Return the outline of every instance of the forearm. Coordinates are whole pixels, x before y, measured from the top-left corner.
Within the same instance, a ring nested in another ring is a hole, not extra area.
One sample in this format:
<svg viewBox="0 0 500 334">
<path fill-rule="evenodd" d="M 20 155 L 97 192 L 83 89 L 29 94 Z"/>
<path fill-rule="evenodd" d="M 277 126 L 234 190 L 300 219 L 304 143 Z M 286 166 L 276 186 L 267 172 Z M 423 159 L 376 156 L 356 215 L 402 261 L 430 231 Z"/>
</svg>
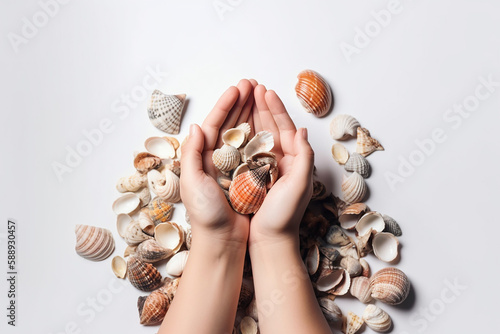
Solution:
<svg viewBox="0 0 500 334">
<path fill-rule="evenodd" d="M 178 334 L 207 333 L 221 334 L 232 333 L 233 326 L 241 284 L 246 247 L 238 244 L 222 244 L 215 239 L 205 238 L 196 238 L 193 242 L 187 264 L 182 276 L 177 292 L 158 334 L 174 333 Z"/>
<path fill-rule="evenodd" d="M 318 305 L 308 274 L 299 254 L 298 238 L 293 237 L 267 242 L 255 243 L 249 248 L 252 265 L 257 306 L 258 310 L 259 324 L 262 333 L 315 334 L 332 333 Z"/>
</svg>

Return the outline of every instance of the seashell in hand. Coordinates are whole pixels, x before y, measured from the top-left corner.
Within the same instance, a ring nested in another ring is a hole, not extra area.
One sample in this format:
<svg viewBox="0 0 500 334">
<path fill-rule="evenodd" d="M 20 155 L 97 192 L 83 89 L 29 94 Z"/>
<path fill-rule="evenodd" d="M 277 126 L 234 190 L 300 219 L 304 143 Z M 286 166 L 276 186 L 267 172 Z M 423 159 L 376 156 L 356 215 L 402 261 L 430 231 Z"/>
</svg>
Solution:
<svg viewBox="0 0 500 334">
<path fill-rule="evenodd" d="M 150 291 L 154 290 L 162 285 L 162 279 L 161 275 L 158 271 L 152 264 L 141 261 L 135 254 L 129 257 L 127 264 L 127 275 L 132 285 L 138 289 L 144 291 Z"/>
<path fill-rule="evenodd" d="M 147 177 L 146 175 L 139 172 L 137 172 L 129 176 L 120 178 L 117 183 L 116 188 L 118 191 L 122 193 L 127 192 L 135 192 L 139 190 L 147 185 Z"/>
<path fill-rule="evenodd" d="M 167 222 L 159 224 L 155 227 L 155 239 L 160 246 L 167 249 L 171 249 L 175 254 L 179 250 L 184 242 L 184 232 L 182 228 L 176 224 L 172 222 Z"/>
<path fill-rule="evenodd" d="M 241 159 L 239 151 L 235 147 L 225 144 L 221 148 L 214 151 L 212 155 L 212 160 L 214 164 L 219 170 L 223 172 L 227 172 L 231 171 L 237 167 L 240 163 Z"/>
<path fill-rule="evenodd" d="M 85 225 L 76 225 L 75 229 L 76 239 L 76 244 L 75 249 L 78 255 L 93 261 L 101 261 L 109 257 L 113 253 L 115 245 L 113 237 L 111 233 L 108 229 Z"/>
<path fill-rule="evenodd" d="M 158 157 L 148 152 L 141 152 L 136 155 L 134 159 L 134 166 L 137 170 L 138 172 L 142 173 L 146 173 L 150 171 L 151 170 L 158 168 L 161 164 L 161 159 Z"/>
<path fill-rule="evenodd" d="M 144 262 L 150 263 L 154 263 L 171 257 L 175 253 L 171 249 L 167 249 L 161 246 L 153 239 L 149 239 L 140 243 L 137 247 L 136 251 L 136 255 Z"/>
<path fill-rule="evenodd" d="M 148 213 L 151 219 L 156 226 L 161 223 L 166 222 L 170 220 L 173 214 L 174 207 L 172 203 L 168 203 L 159 197 L 155 197 L 148 206 Z"/>
<path fill-rule="evenodd" d="M 171 302 L 167 295 L 166 295 L 160 290 L 155 290 L 148 296 L 142 296 L 138 298 L 137 306 L 138 308 L 140 320 L 140 324 L 148 326 L 160 324 L 163 320 L 169 308 Z"/>
<path fill-rule="evenodd" d="M 341 187 L 343 195 L 345 201 L 349 203 L 355 203 L 362 202 L 367 192 L 367 186 L 362 176 L 354 171 L 349 177 L 343 176 L 343 181 Z"/>
<path fill-rule="evenodd" d="M 398 255 L 398 251 L 399 243 L 397 239 L 393 234 L 385 232 L 380 232 L 382 233 L 378 233 L 373 237 L 372 244 L 373 251 L 376 257 L 385 262 L 390 262 L 396 259 Z"/>
<path fill-rule="evenodd" d="M 365 310 L 362 316 L 363 320 L 364 320 L 368 327 L 377 332 L 384 332 L 388 331 L 391 327 L 392 323 L 390 316 L 386 312 L 375 305 L 371 304 L 366 306 Z"/>
<path fill-rule="evenodd" d="M 120 213 L 130 214 L 134 212 L 140 207 L 141 201 L 139 197 L 136 194 L 132 193 L 126 193 L 120 197 L 113 203 L 112 208 L 115 214 L 119 215 Z"/>
<path fill-rule="evenodd" d="M 181 276 L 183 272 L 187 262 L 189 254 L 189 251 L 182 251 L 172 256 L 172 258 L 167 262 L 166 269 L 166 273 L 171 276 L 176 277 L 177 277 Z"/>
<path fill-rule="evenodd" d="M 346 318 L 346 324 L 344 333 L 347 334 L 353 334 L 357 333 L 359 329 L 360 329 L 364 322 L 362 318 L 351 312 L 348 312 L 348 314 Z"/>
<path fill-rule="evenodd" d="M 257 212 L 263 202 L 267 192 L 266 186 L 269 173 L 270 165 L 266 165 L 238 175 L 231 183 L 229 190 L 230 201 L 234 209 L 241 214 L 248 214 Z"/>
<path fill-rule="evenodd" d="M 114 273 L 118 278 L 125 278 L 127 270 L 127 263 L 123 258 L 119 256 L 115 256 L 112 260 L 111 266 Z"/>
<path fill-rule="evenodd" d="M 402 235 L 402 231 L 398 223 L 391 217 L 387 215 L 383 214 L 382 217 L 385 223 L 384 233 L 385 232 L 392 233 L 394 236 L 398 237 Z"/>
<path fill-rule="evenodd" d="M 247 137 L 244 130 L 239 128 L 234 128 L 227 130 L 223 133 L 222 138 L 222 140 L 224 144 L 232 146 L 237 149 L 241 146 L 242 146 L 245 141 Z"/>
<path fill-rule="evenodd" d="M 352 279 L 350 290 L 351 295 L 355 297 L 361 301 L 363 303 L 368 303 L 373 300 L 372 299 L 371 294 L 370 279 L 366 277 L 362 276 L 358 277 L 356 277 Z"/>
<path fill-rule="evenodd" d="M 332 120 L 330 124 L 330 134 L 333 139 L 338 140 L 345 140 L 354 137 L 356 137 L 357 133 L 357 128 L 361 126 L 359 122 L 353 117 L 349 115 L 342 114 L 340 115 L 336 115 Z"/>
<path fill-rule="evenodd" d="M 156 170 L 151 170 L 148 174 L 148 182 L 149 186 L 154 193 L 159 197 L 165 201 L 175 203 L 180 201 L 180 178 L 174 173 L 168 169 L 164 169 L 162 173 Z"/>
<path fill-rule="evenodd" d="M 167 95 L 156 89 L 152 94 L 148 108 L 148 115 L 151 122 L 155 127 L 169 134 L 179 134 L 180 128 L 182 113 L 186 99 L 186 94 L 176 95 Z"/>
<path fill-rule="evenodd" d="M 341 165 L 344 165 L 349 159 L 349 153 L 345 147 L 341 144 L 339 143 L 335 143 L 334 145 L 333 143 L 331 150 L 332 156 L 337 163 Z"/>
<path fill-rule="evenodd" d="M 371 170 L 370 164 L 368 163 L 367 159 L 360 154 L 356 152 L 353 152 L 347 161 L 344 166 L 345 170 L 351 172 L 356 172 L 365 178 L 369 177 Z"/>
<path fill-rule="evenodd" d="M 269 152 L 273 149 L 274 145 L 274 139 L 272 133 L 268 131 L 261 131 L 254 136 L 247 144 L 244 149 L 244 153 L 245 159 L 253 156 L 254 154 L 262 152 Z"/>
<path fill-rule="evenodd" d="M 378 232 L 382 232 L 385 227 L 385 223 L 380 213 L 374 211 L 370 211 L 362 216 L 359 220 L 355 227 L 357 232 L 360 237 L 371 232 L 371 230 Z"/>
<path fill-rule="evenodd" d="M 321 309 L 325 317 L 329 322 L 338 323 L 342 321 L 342 313 L 340 309 L 336 303 L 331 299 L 327 297 L 322 297 L 318 299 L 318 301 Z"/>
<path fill-rule="evenodd" d="M 364 156 L 365 157 L 376 151 L 383 151 L 384 149 L 382 145 L 375 139 L 370 136 L 370 132 L 365 128 L 359 127 L 357 130 L 357 141 L 356 152 Z"/>
<path fill-rule="evenodd" d="M 171 140 L 170 140 L 165 137 L 151 137 L 145 140 L 144 145 L 147 151 L 161 159 L 171 159 L 175 157 L 176 151 L 174 146 Z"/>
<path fill-rule="evenodd" d="M 251 133 L 251 128 L 250 124 L 245 122 L 240 124 L 235 128 L 239 129 L 243 130 L 243 131 L 245 135 L 245 140 L 244 145 L 247 140 L 248 142 L 248 139 Z"/>
<path fill-rule="evenodd" d="M 345 229 L 350 230 L 354 229 L 357 222 L 358 222 L 359 218 L 367 209 L 366 204 L 362 203 L 356 203 L 348 206 L 341 212 L 338 219 L 341 227 Z"/>
<path fill-rule="evenodd" d="M 298 82 L 296 85 L 295 90 L 298 98 L 305 110 L 317 117 L 321 117 L 327 114 L 332 105 L 332 94 L 331 89 L 327 82 L 317 73 L 311 70 L 304 70 L 298 74 Z"/>
<path fill-rule="evenodd" d="M 371 292 L 372 297 L 385 303 L 391 305 L 396 305 L 401 303 L 408 297 L 410 290 L 410 282 L 405 273 L 396 268 L 389 267 L 380 270 L 373 275 L 370 280 Z"/>
<path fill-rule="evenodd" d="M 248 158 L 246 163 L 250 169 L 255 169 L 262 166 L 266 165 L 270 166 L 269 172 L 269 176 L 267 184 L 267 189 L 270 189 L 276 181 L 278 177 L 278 166 L 277 159 L 275 154 L 271 152 L 260 152 L 255 154 Z M 242 171 L 237 171 L 240 172 Z"/>
</svg>

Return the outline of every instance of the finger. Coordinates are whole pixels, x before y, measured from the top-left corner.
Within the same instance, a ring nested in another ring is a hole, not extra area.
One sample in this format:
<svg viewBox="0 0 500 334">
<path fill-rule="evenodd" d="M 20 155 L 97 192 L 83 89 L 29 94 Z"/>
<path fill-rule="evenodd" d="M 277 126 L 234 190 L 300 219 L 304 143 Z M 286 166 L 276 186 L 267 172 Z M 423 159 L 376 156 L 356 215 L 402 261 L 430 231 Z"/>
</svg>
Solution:
<svg viewBox="0 0 500 334">
<path fill-rule="evenodd" d="M 239 97 L 237 101 L 234 105 L 221 128 L 220 133 L 222 133 L 226 130 L 232 128 L 236 125 L 237 121 L 241 114 L 243 109 L 246 105 L 246 103 L 252 94 L 253 92 L 253 87 L 249 80 L 243 79 L 236 85 L 239 91 Z"/>
<path fill-rule="evenodd" d="M 254 103 L 254 96 L 253 92 L 255 88 L 257 85 L 257 81 L 253 79 L 248 80 L 252 86 L 252 89 L 249 97 L 237 121 L 236 120 L 236 125 L 247 122 L 248 124 L 248 120 L 252 112 L 252 110 Z"/>
<path fill-rule="evenodd" d="M 188 139 L 185 144 L 182 145 L 181 150 L 182 151 L 181 158 L 181 164 L 183 167 L 183 173 L 181 174 L 181 178 L 184 177 L 190 180 L 195 180 L 199 178 L 204 175 L 203 166 L 203 160 L 202 156 L 204 145 L 204 137 L 203 133 L 201 129 L 198 125 L 194 124 L 190 126 L 190 131 Z"/>
<path fill-rule="evenodd" d="M 232 108 L 238 99 L 239 95 L 239 91 L 237 87 L 232 86 L 227 89 L 219 99 L 212 110 L 205 119 L 201 127 L 205 138 L 205 150 L 209 150 L 213 149 L 217 141 L 219 134 L 219 130 L 223 124 Z"/>
<path fill-rule="evenodd" d="M 282 150 L 285 155 L 294 155 L 294 140 L 296 132 L 296 128 L 287 111 L 281 100 L 275 92 L 270 90 L 265 93 L 265 99 L 268 107 L 279 130 L 280 142 Z"/>
<path fill-rule="evenodd" d="M 307 139 L 307 129 L 301 127 L 296 133 L 294 140 L 294 149 L 297 153 L 294 160 L 293 164 L 293 168 L 291 172 L 296 177 L 298 181 L 305 176 L 309 176 L 312 180 L 313 171 L 314 167 L 314 152 Z"/>
<path fill-rule="evenodd" d="M 280 158 L 282 155 L 280 140 L 280 135 L 278 127 L 275 122 L 273 116 L 270 111 L 265 98 L 267 90 L 263 85 L 258 85 L 255 89 L 255 103 L 258 109 L 261 123 L 264 130 L 271 132 L 274 138 L 274 147 L 272 151 L 277 154 Z"/>
<path fill-rule="evenodd" d="M 260 119 L 259 110 L 257 104 L 257 87 L 261 86 L 263 85 L 259 85 L 255 87 L 254 92 L 254 106 L 252 110 L 252 116 L 254 125 L 253 130 L 253 135 L 263 130 L 262 128 L 262 124 Z"/>
</svg>

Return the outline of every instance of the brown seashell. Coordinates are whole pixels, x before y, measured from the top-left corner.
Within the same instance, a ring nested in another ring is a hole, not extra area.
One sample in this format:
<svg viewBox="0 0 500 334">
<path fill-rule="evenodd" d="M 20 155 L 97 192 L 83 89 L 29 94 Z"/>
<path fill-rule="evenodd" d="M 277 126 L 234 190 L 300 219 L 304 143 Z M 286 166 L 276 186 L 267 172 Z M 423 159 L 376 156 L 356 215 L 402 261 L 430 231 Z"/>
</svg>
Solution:
<svg viewBox="0 0 500 334">
<path fill-rule="evenodd" d="M 172 203 L 169 203 L 158 197 L 157 197 L 152 200 L 148 206 L 149 211 L 148 212 L 149 215 L 154 224 L 157 225 L 161 223 L 169 221 L 172 218 L 174 207 Z"/>
<path fill-rule="evenodd" d="M 368 303 L 373 300 L 372 299 L 371 294 L 370 279 L 366 277 L 362 276 L 358 277 L 356 277 L 352 279 L 350 290 L 351 295 L 355 297 L 361 301 L 363 303 Z"/>
<path fill-rule="evenodd" d="M 392 234 L 397 237 L 402 236 L 402 231 L 398 223 L 391 217 L 387 215 L 383 214 L 382 217 L 385 223 L 384 233 L 385 232 L 387 232 Z"/>
<path fill-rule="evenodd" d="M 248 214 L 257 212 L 263 202 L 267 192 L 266 186 L 270 165 L 265 165 L 265 166 L 254 169 L 239 175 L 233 180 L 230 186 L 229 191 L 230 200 L 233 207 L 236 211 L 242 214 Z"/>
<path fill-rule="evenodd" d="M 310 247 L 306 257 L 305 264 L 308 271 L 309 275 L 314 275 L 317 271 L 319 267 L 320 261 L 320 254 L 319 250 L 318 245 L 314 244 L 314 245 Z"/>
<path fill-rule="evenodd" d="M 150 291 L 154 290 L 162 285 L 162 278 L 159 272 L 152 264 L 141 261 L 135 254 L 129 257 L 127 265 L 127 275 L 132 285 L 138 289 L 144 291 Z"/>
<path fill-rule="evenodd" d="M 304 70 L 298 74 L 298 82 L 295 88 L 296 93 L 299 100 L 306 111 L 317 117 L 321 117 L 327 114 L 332 105 L 332 94 L 331 89 L 327 82 L 316 72 L 311 70 Z"/>
<path fill-rule="evenodd" d="M 274 184 L 278 178 L 278 165 L 275 153 L 269 152 L 259 152 L 248 158 L 246 163 L 250 169 L 255 169 L 266 165 L 270 166 L 269 172 L 269 176 L 267 180 L 267 189 L 270 189 Z"/>
<path fill-rule="evenodd" d="M 180 279 L 181 278 L 176 278 L 172 279 L 167 277 L 163 286 L 158 289 L 160 291 L 166 295 L 169 299 L 171 301 L 173 300 L 177 291 L 179 285 Z"/>
<path fill-rule="evenodd" d="M 356 152 L 353 152 L 349 157 L 344 166 L 345 170 L 351 172 L 356 172 L 362 176 L 362 177 L 366 178 L 370 176 L 371 170 L 370 164 L 368 163 L 367 159 L 360 154 Z"/>
<path fill-rule="evenodd" d="M 370 286 L 372 290 L 371 296 L 376 299 L 390 305 L 396 305 L 402 303 L 408 296 L 410 289 L 410 282 L 405 273 L 396 268 L 389 267 L 380 270 L 373 275 L 370 280 Z"/>
<path fill-rule="evenodd" d="M 154 263 L 171 257 L 175 253 L 171 249 L 167 249 L 162 247 L 153 239 L 149 239 L 144 241 L 139 244 L 136 250 L 136 255 L 144 262 L 150 263 Z"/>
<path fill-rule="evenodd" d="M 148 152 L 141 152 L 136 155 L 134 161 L 134 166 L 137 170 L 139 172 L 144 174 L 150 171 L 150 170 L 158 168 L 161 164 L 161 159 L 158 157 Z"/>
<path fill-rule="evenodd" d="M 150 325 L 156 325 L 162 322 L 169 308 L 170 304 L 170 300 L 165 294 L 158 290 L 154 290 L 149 296 L 145 297 L 139 297 L 137 305 L 139 313 L 140 320 L 140 324 L 149 326 Z"/>
<path fill-rule="evenodd" d="M 75 229 L 76 239 L 76 244 L 75 249 L 78 255 L 93 261 L 101 261 L 109 257 L 113 253 L 115 246 L 114 240 L 111 232 L 107 229 L 86 225 L 76 225 Z"/>
<path fill-rule="evenodd" d="M 384 149 L 382 145 L 375 139 L 370 136 L 370 132 L 366 128 L 358 127 L 357 130 L 357 141 L 356 152 L 360 154 L 365 157 L 376 151 L 383 151 Z"/>
</svg>

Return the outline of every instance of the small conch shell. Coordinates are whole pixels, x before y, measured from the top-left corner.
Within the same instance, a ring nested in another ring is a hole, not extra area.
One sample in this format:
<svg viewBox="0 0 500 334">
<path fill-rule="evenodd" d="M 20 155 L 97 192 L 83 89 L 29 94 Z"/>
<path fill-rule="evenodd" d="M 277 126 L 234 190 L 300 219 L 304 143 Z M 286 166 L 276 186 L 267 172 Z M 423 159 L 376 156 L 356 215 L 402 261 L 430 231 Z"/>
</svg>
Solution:
<svg viewBox="0 0 500 334">
<path fill-rule="evenodd" d="M 184 232 L 182 228 L 175 223 L 171 222 L 167 222 L 159 224 L 155 227 L 155 239 L 160 246 L 167 249 L 171 249 L 175 253 L 179 250 L 184 242 Z"/>
<path fill-rule="evenodd" d="M 375 139 L 370 136 L 370 132 L 365 128 L 359 127 L 357 130 L 357 141 L 356 152 L 364 156 L 365 157 L 369 155 L 375 151 L 383 151 L 384 149 L 382 145 Z"/>
<path fill-rule="evenodd" d="M 250 169 L 254 169 L 268 164 L 270 166 L 269 173 L 269 177 L 267 183 L 267 189 L 270 189 L 274 184 L 278 178 L 278 165 L 275 153 L 269 152 L 260 152 L 256 153 L 247 159 L 246 163 Z"/>
<path fill-rule="evenodd" d="M 352 279 L 350 290 L 351 295 L 355 297 L 361 301 L 363 303 L 368 303 L 372 301 L 370 284 L 370 279 L 366 277 L 362 276 L 358 277 L 356 277 Z"/>
<path fill-rule="evenodd" d="M 363 236 L 371 232 L 372 230 L 378 233 L 383 231 L 385 227 L 385 223 L 380 213 L 374 211 L 370 211 L 362 216 L 359 220 L 355 227 L 357 232 L 359 236 Z"/>
<path fill-rule="evenodd" d="M 212 156 L 212 160 L 214 164 L 220 171 L 224 172 L 228 172 L 234 169 L 240 164 L 241 158 L 239 151 L 234 147 L 230 145 L 225 144 L 219 149 L 214 150 Z"/>
<path fill-rule="evenodd" d="M 367 186 L 362 176 L 354 171 L 349 177 L 343 176 L 343 181 L 341 187 L 343 195 L 345 201 L 349 203 L 355 203 L 362 202 L 367 192 Z"/>
<path fill-rule="evenodd" d="M 156 170 L 151 170 L 148 174 L 148 183 L 152 191 L 159 197 L 165 201 L 175 203 L 180 201 L 180 178 L 176 174 L 166 168 L 162 173 Z"/>
<path fill-rule="evenodd" d="M 354 137 L 356 137 L 357 133 L 357 128 L 361 126 L 359 122 L 352 116 L 343 114 L 335 116 L 332 120 L 330 124 L 330 134 L 333 139 L 338 140 L 345 140 Z"/>
<path fill-rule="evenodd" d="M 171 302 L 167 295 L 166 295 L 158 289 L 154 291 L 148 296 L 139 296 L 137 304 L 140 320 L 140 324 L 148 326 L 160 324 L 163 320 L 169 308 Z"/>
<path fill-rule="evenodd" d="M 382 217 L 385 223 L 384 233 L 385 232 L 392 233 L 394 236 L 398 237 L 402 235 L 402 231 L 398 223 L 391 217 L 387 215 L 383 214 Z"/>
<path fill-rule="evenodd" d="M 241 333 L 242 334 L 257 334 L 258 332 L 258 327 L 256 321 L 252 318 L 248 316 L 245 316 L 241 321 L 239 325 L 239 329 Z"/>
<path fill-rule="evenodd" d="M 141 200 L 136 194 L 132 193 L 125 193 L 114 202 L 112 206 L 114 213 L 118 215 L 122 213 L 129 214 L 133 213 L 134 212 L 140 207 L 141 201 Z"/>
<path fill-rule="evenodd" d="M 174 95 L 167 95 L 156 89 L 152 94 L 148 109 L 148 115 L 151 122 L 155 127 L 169 134 L 179 134 L 182 115 L 186 98 L 186 94 Z"/>
<path fill-rule="evenodd" d="M 148 206 L 148 213 L 151 219 L 155 225 L 165 222 L 169 221 L 172 217 L 174 208 L 173 204 L 165 201 L 159 197 L 155 197 Z"/>
<path fill-rule="evenodd" d="M 158 271 L 152 264 L 141 261 L 135 254 L 129 257 L 127 264 L 127 275 L 132 285 L 138 289 L 144 291 L 150 291 L 154 290 L 162 285 L 162 279 L 161 275 Z"/>
<path fill-rule="evenodd" d="M 385 262 L 392 262 L 397 258 L 398 254 L 399 241 L 397 239 L 393 234 L 385 232 L 375 234 L 373 238 L 372 243 L 373 252 L 376 257 Z"/>
<path fill-rule="evenodd" d="M 111 264 L 114 274 L 119 278 L 125 278 L 127 270 L 127 263 L 123 258 L 119 256 L 115 256 L 112 260 Z"/>
<path fill-rule="evenodd" d="M 332 94 L 331 89 L 327 82 L 316 72 L 311 70 L 304 70 L 297 75 L 298 83 L 296 84 L 295 91 L 300 102 L 307 112 L 311 113 L 317 117 L 321 117 L 327 114 L 332 105 Z"/>
<path fill-rule="evenodd" d="M 140 152 L 135 156 L 134 161 L 134 166 L 137 170 L 138 172 L 142 173 L 146 173 L 150 171 L 151 170 L 158 168 L 161 164 L 161 159 L 158 157 L 148 152 Z"/>
<path fill-rule="evenodd" d="M 231 183 L 229 190 L 230 201 L 234 209 L 241 214 L 255 213 L 259 209 L 263 202 L 267 192 L 266 186 L 270 165 L 266 165 L 238 175 Z"/>
<path fill-rule="evenodd" d="M 345 329 L 344 333 L 347 334 L 355 334 L 360 329 L 364 322 L 362 318 L 351 312 L 348 312 L 348 314 L 346 318 Z"/>
<path fill-rule="evenodd" d="M 150 239 L 144 241 L 137 246 L 136 252 L 137 256 L 143 261 L 149 263 L 154 263 L 171 257 L 175 253 L 171 249 L 167 249 L 161 246 L 154 239 Z"/>
<path fill-rule="evenodd" d="M 272 133 L 268 131 L 261 131 L 255 135 L 248 143 L 245 147 L 244 152 L 245 159 L 251 157 L 256 154 L 262 152 L 269 152 L 273 149 L 274 145 L 274 139 Z"/>
<path fill-rule="evenodd" d="M 354 229 L 356 224 L 358 221 L 360 216 L 368 209 L 365 203 L 356 203 L 348 206 L 343 210 L 341 212 L 338 218 L 341 227 L 345 229 L 350 230 Z"/>
<path fill-rule="evenodd" d="M 101 261 L 109 257 L 113 253 L 115 246 L 114 240 L 112 234 L 108 229 L 86 225 L 76 225 L 75 229 L 76 239 L 76 244 L 75 249 L 77 254 L 89 260 L 96 261 Z"/>
<path fill-rule="evenodd" d="M 120 178 L 117 183 L 116 188 L 119 192 L 123 193 L 128 192 L 135 192 L 139 190 L 147 185 L 147 176 L 144 174 L 137 172 L 129 176 Z"/>
<path fill-rule="evenodd" d="M 362 317 L 367 326 L 373 330 L 377 332 L 384 332 L 388 331 L 391 327 L 392 323 L 390 316 L 383 310 L 375 305 L 371 304 L 367 305 L 363 314 Z"/>
<path fill-rule="evenodd" d="M 372 292 L 371 296 L 376 299 L 390 305 L 396 305 L 401 303 L 408 297 L 410 290 L 410 281 L 404 272 L 396 268 L 389 267 L 380 270 L 373 275 L 370 280 L 370 284 Z"/>
<path fill-rule="evenodd" d="M 318 299 L 318 301 L 321 309 L 325 317 L 329 322 L 338 323 L 342 321 L 342 314 L 341 310 L 335 302 L 331 299 L 327 297 L 322 297 Z"/>
<path fill-rule="evenodd" d="M 144 145 L 147 151 L 161 159 L 171 159 L 175 157 L 176 151 L 174 146 L 171 140 L 170 140 L 165 137 L 151 137 L 145 140 Z"/>
<path fill-rule="evenodd" d="M 224 132 L 222 136 L 222 140 L 224 144 L 232 146 L 236 148 L 237 149 L 245 142 L 247 137 L 244 130 L 239 128 L 233 128 Z"/>
<path fill-rule="evenodd" d="M 365 178 L 369 177 L 371 170 L 370 164 L 368 163 L 367 159 L 360 154 L 356 152 L 353 152 L 347 161 L 344 166 L 345 170 L 351 172 L 356 172 Z"/>
<path fill-rule="evenodd" d="M 177 277 L 181 276 L 183 272 L 186 265 L 189 254 L 189 251 L 182 251 L 172 256 L 172 258 L 167 262 L 166 269 L 166 273 L 171 276 L 176 277 Z"/>
<path fill-rule="evenodd" d="M 336 143 L 332 145 L 331 151 L 333 159 L 339 164 L 342 165 L 346 164 L 346 163 L 349 159 L 349 153 L 346 148 L 342 144 L 338 143 Z"/>
</svg>

